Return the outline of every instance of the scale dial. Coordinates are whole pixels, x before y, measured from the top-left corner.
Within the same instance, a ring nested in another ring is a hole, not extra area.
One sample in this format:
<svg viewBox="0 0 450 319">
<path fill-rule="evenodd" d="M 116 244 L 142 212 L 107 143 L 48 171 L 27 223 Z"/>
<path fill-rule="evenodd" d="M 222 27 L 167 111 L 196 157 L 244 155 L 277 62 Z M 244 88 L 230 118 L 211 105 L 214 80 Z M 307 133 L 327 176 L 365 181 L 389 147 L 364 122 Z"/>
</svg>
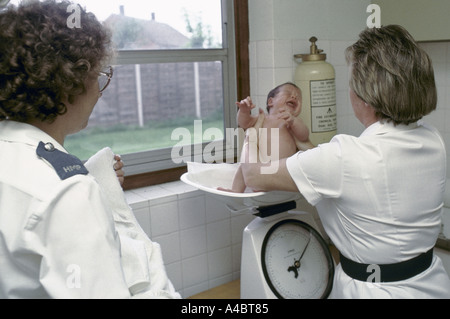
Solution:
<svg viewBox="0 0 450 319">
<path fill-rule="evenodd" d="M 312 299 L 327 298 L 331 291 L 334 273 L 334 265 L 332 257 L 327 244 L 318 232 L 309 225 L 301 221 L 292 219 L 287 219 L 279 222 L 270 228 L 264 239 L 262 247 L 262 267 L 266 281 L 273 292 L 279 299 Z"/>
</svg>

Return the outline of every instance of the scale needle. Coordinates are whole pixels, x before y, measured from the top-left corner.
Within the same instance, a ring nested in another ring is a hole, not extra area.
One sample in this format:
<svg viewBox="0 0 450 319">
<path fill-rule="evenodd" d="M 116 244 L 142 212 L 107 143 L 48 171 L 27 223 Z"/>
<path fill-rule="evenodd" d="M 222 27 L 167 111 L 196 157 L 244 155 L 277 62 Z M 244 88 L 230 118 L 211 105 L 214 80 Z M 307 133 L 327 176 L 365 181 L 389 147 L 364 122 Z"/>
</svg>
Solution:
<svg viewBox="0 0 450 319">
<path fill-rule="evenodd" d="M 312 237 L 312 233 L 310 231 L 309 233 L 309 237 L 304 249 L 299 259 L 297 260 L 294 259 L 294 265 L 289 267 L 288 270 L 288 272 L 294 272 L 295 276 L 295 278 L 298 278 L 298 270 L 301 266 L 301 264 L 300 262 L 304 255 L 308 247 Z"/>
<path fill-rule="evenodd" d="M 308 247 L 312 237 L 312 233 L 310 231 L 309 233 L 309 237 L 305 247 L 298 261 L 299 261 L 299 263 L 302 258 Z"/>
</svg>

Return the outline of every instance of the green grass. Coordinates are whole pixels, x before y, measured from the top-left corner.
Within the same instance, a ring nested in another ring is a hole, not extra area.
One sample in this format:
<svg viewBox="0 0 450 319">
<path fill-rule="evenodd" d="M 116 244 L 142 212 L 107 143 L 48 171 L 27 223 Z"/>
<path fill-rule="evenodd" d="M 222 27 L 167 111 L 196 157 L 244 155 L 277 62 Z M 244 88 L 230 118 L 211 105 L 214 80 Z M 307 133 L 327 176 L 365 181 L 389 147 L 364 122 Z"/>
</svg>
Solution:
<svg viewBox="0 0 450 319">
<path fill-rule="evenodd" d="M 72 154 L 84 160 L 87 159 L 104 147 L 110 147 L 117 154 L 124 154 L 166 148 L 170 148 L 178 144 L 183 138 L 176 136 L 175 140 L 171 140 L 172 132 L 177 128 L 184 128 L 189 130 L 193 143 L 194 139 L 194 121 L 181 120 L 176 123 L 172 122 L 148 123 L 143 127 L 138 127 L 118 125 L 107 128 L 91 128 L 66 138 L 64 147 Z M 223 132 L 223 121 L 216 119 L 202 121 L 202 128 L 203 132 L 209 128 L 218 128 Z M 196 142 L 200 137 L 195 137 Z"/>
</svg>

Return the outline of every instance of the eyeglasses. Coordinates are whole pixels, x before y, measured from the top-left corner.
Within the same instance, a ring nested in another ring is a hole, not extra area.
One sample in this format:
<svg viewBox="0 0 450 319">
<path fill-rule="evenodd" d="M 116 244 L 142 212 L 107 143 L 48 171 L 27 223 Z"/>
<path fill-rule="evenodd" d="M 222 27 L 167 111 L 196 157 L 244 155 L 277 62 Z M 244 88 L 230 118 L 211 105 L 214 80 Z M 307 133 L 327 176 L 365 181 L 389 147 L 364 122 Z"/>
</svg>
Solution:
<svg viewBox="0 0 450 319">
<path fill-rule="evenodd" d="M 98 81 L 100 90 L 98 91 L 101 93 L 107 88 L 110 83 L 111 79 L 113 76 L 113 68 L 110 66 L 106 68 L 110 71 L 109 72 L 105 71 L 100 71 L 99 74 Z"/>
</svg>

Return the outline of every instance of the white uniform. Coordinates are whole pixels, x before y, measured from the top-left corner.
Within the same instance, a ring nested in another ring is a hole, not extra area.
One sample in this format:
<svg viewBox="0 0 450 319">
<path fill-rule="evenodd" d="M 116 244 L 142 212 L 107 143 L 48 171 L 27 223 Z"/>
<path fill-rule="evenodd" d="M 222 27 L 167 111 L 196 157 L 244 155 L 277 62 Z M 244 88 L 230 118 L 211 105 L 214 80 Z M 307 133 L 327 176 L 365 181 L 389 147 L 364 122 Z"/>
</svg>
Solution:
<svg viewBox="0 0 450 319">
<path fill-rule="evenodd" d="M 345 135 L 337 135 L 328 143 L 306 152 L 296 154 L 287 160 L 287 167 L 299 190 L 311 204 L 316 206 L 325 230 L 333 242 L 343 255 L 356 262 L 364 264 L 392 264 L 411 259 L 431 249 L 435 244 L 441 226 L 441 211 L 446 178 L 446 153 L 444 143 L 438 132 L 434 129 L 421 124 L 402 125 L 384 124 L 377 122 L 365 130 L 359 138 Z M 418 275 L 403 281 L 375 284 L 350 278 L 338 264 L 336 271 L 333 290 L 331 296 L 335 298 L 450 298 L 450 281 L 439 258 L 434 255 L 431 267 Z"/>
<path fill-rule="evenodd" d="M 128 298 L 130 294 L 125 280 L 120 258 L 120 243 L 116 234 L 112 215 L 104 201 L 98 184 L 91 175 L 86 175 L 75 160 L 72 164 L 70 158 L 66 158 L 68 165 L 58 170 L 70 174 L 61 179 L 55 168 L 46 160 L 37 155 L 37 149 L 40 142 L 52 144 L 57 150 L 67 153 L 53 138 L 31 125 L 4 120 L 0 125 L 0 298 Z"/>
</svg>

